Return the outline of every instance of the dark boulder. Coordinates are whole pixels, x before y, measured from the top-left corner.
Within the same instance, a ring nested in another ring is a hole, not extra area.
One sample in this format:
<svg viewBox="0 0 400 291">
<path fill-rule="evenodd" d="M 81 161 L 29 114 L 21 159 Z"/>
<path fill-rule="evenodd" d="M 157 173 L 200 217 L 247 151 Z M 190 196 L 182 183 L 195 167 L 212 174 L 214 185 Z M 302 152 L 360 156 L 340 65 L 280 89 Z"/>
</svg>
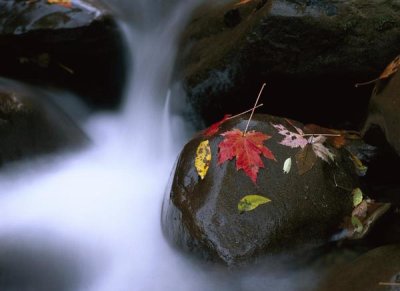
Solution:
<svg viewBox="0 0 400 291">
<path fill-rule="evenodd" d="M 200 134 L 189 142 L 181 152 L 171 184 L 167 190 L 162 213 L 162 224 L 164 232 L 169 241 L 180 248 L 194 252 L 205 258 L 215 261 L 221 261 L 229 265 L 251 261 L 262 255 L 276 253 L 286 250 L 295 251 L 309 249 L 327 242 L 340 228 L 345 216 L 352 215 L 352 199 L 351 190 L 359 184 L 349 152 L 344 148 L 336 148 L 326 145 L 330 152 L 334 154 L 334 162 L 327 162 L 317 157 L 313 168 L 301 175 L 295 157 L 301 148 L 292 148 L 280 144 L 284 137 L 272 124 L 281 124 L 291 131 L 295 131 L 293 124 L 302 129 L 302 124 L 267 115 L 256 115 L 250 124 L 250 129 L 272 136 L 263 144 L 273 152 L 276 161 L 262 158 L 265 168 L 261 168 L 255 184 L 242 170 L 236 171 L 235 160 L 218 165 L 218 145 L 224 138 L 219 133 L 211 137 Z M 200 179 L 195 167 L 195 157 L 199 143 L 209 138 L 212 157 L 210 166 L 204 180 Z M 272 201 L 251 211 L 240 214 L 237 207 L 240 199 L 249 194 L 256 194 L 268 197 Z M 236 128 L 244 130 L 247 120 L 243 118 L 236 118 L 223 122 L 220 133 Z M 290 156 L 292 160 L 291 171 L 287 174 L 283 173 L 283 164 Z"/>
<path fill-rule="evenodd" d="M 56 4 L 50 4 L 44 0 L 29 1 L 23 0 L 10 1 L 6 0 L 0 0 L 0 64 L 0 76 L 37 83 L 43 85 L 51 85 L 71 90 L 78 93 L 84 97 L 89 104 L 100 106 L 114 106 L 119 103 L 123 88 L 125 75 L 124 46 L 121 33 L 111 11 L 97 0 L 91 0 L 73 1 L 71 8 Z"/>
<path fill-rule="evenodd" d="M 223 5 L 205 6 L 198 10 L 183 36 L 181 45 L 180 64 L 188 97 L 196 112 L 208 123 L 227 112 L 235 113 L 251 106 L 258 90 L 263 81 L 268 84 L 263 102 L 266 106 L 261 109 L 270 114 L 285 116 L 298 120 L 336 127 L 358 128 L 361 124 L 368 106 L 369 89 L 365 87 L 355 89 L 355 83 L 371 79 L 378 75 L 387 63 L 398 54 L 398 45 L 400 41 L 400 4 L 396 1 L 388 1 L 377 4 L 376 1 L 367 0 L 345 1 L 321 0 L 317 1 L 299 0 L 261 0 L 259 1 L 243 1 L 243 5 L 235 1 Z"/>
<path fill-rule="evenodd" d="M 400 283 L 400 245 L 392 245 L 390 246 L 384 246 L 370 251 L 351 262 L 340 265 L 330 272 L 321 282 L 316 290 L 327 291 L 348 291 L 361 291 L 368 290 L 372 291 L 391 290 L 397 290 Z"/>
<path fill-rule="evenodd" d="M 16 83 L 0 79 L 0 165 L 7 162 L 20 160 L 39 155 L 52 153 L 58 150 L 78 148 L 88 142 L 86 135 L 58 108 L 47 99 L 45 93 L 28 88 Z"/>
</svg>

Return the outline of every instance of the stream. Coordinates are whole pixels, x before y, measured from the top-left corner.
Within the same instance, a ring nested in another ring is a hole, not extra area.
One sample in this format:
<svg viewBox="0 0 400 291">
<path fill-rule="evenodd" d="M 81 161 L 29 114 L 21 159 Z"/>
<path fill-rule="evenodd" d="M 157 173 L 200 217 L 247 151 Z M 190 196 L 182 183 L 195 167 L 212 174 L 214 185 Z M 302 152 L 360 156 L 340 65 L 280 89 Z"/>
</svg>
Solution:
<svg viewBox="0 0 400 291">
<path fill-rule="evenodd" d="M 188 20 L 191 11 L 200 1 L 172 1 L 165 7 L 166 1 L 131 0 L 121 1 L 107 1 L 121 14 L 121 27 L 125 33 L 127 46 L 131 53 L 132 64 L 123 106 L 118 112 L 99 112 L 84 118 L 80 125 L 92 140 L 92 145 L 78 152 L 61 154 L 29 162 L 15 164 L 6 168 L 0 177 L 0 186 L 2 193 L 0 197 L 0 291 L 76 291 L 199 290 L 299 290 L 315 275 L 309 269 L 301 272 L 278 271 L 273 267 L 265 269 L 233 271 L 193 260 L 175 250 L 167 243 L 162 234 L 160 224 L 161 203 L 172 168 L 180 149 L 194 132 L 181 116 L 184 97 L 178 85 L 171 82 L 179 34 Z"/>
</svg>

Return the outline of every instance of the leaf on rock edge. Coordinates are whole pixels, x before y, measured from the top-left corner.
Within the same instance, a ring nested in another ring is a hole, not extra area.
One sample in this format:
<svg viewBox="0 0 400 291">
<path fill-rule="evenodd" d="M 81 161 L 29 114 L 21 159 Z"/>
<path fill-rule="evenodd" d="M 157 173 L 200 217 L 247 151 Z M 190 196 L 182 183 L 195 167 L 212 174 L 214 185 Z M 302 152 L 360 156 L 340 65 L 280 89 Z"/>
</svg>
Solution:
<svg viewBox="0 0 400 291">
<path fill-rule="evenodd" d="M 339 135 L 337 136 L 331 136 L 327 137 L 327 139 L 328 143 L 338 149 L 346 145 L 346 131 L 337 130 L 323 127 L 320 126 L 315 124 L 308 124 L 304 126 L 304 129 L 305 133 L 310 134 L 317 134 L 321 135 L 324 134 L 328 134 Z"/>
<path fill-rule="evenodd" d="M 248 195 L 241 198 L 241 199 L 238 204 L 238 206 L 237 206 L 240 213 L 253 210 L 259 206 L 267 203 L 272 201 L 268 198 L 263 196 L 257 195 Z"/>
<path fill-rule="evenodd" d="M 198 174 L 201 178 L 202 179 L 204 179 L 208 171 L 211 160 L 211 151 L 208 140 L 205 140 L 200 143 L 196 151 L 195 164 L 196 169 Z"/>
<path fill-rule="evenodd" d="M 213 124 L 205 130 L 203 134 L 206 136 L 211 136 L 217 133 L 219 130 L 220 125 L 230 118 L 231 116 L 230 114 L 226 114 L 223 118 L 223 119 Z"/>
<path fill-rule="evenodd" d="M 223 133 L 220 135 L 224 136 L 224 140 L 219 143 L 218 165 L 220 165 L 227 161 L 236 157 L 236 169 L 238 170 L 242 169 L 249 178 L 255 183 L 256 183 L 259 168 L 264 168 L 264 164 L 260 156 L 261 154 L 268 159 L 275 160 L 274 154 L 262 143 L 271 137 L 267 135 L 253 130 L 244 134 L 240 129 L 234 129 Z"/>
<path fill-rule="evenodd" d="M 319 135 L 312 139 L 310 137 L 310 141 L 312 144 L 313 151 L 315 152 L 316 156 L 320 158 L 326 162 L 329 163 L 330 161 L 334 161 L 334 154 L 325 146 L 322 144 L 326 141 L 326 137 Z"/>
<path fill-rule="evenodd" d="M 66 7 L 67 8 L 71 8 L 72 6 L 72 1 L 70 0 L 48 0 L 46 1 L 50 4 L 54 4 Z"/>
<path fill-rule="evenodd" d="M 365 176 L 368 170 L 368 167 L 364 165 L 360 159 L 355 155 L 351 153 L 350 154 L 350 158 L 353 162 L 356 170 L 357 175 L 360 176 Z"/>
<path fill-rule="evenodd" d="M 315 164 L 317 160 L 317 157 L 315 153 L 311 144 L 308 144 L 296 154 L 296 162 L 298 170 L 299 175 L 302 175 L 312 169 Z"/>
<path fill-rule="evenodd" d="M 359 233 L 361 233 L 363 231 L 363 227 L 364 228 L 362 223 L 358 217 L 354 216 L 351 217 L 351 222 L 354 229 L 354 232 Z"/>
<path fill-rule="evenodd" d="M 295 133 L 293 132 L 288 130 L 284 125 L 280 124 L 273 124 L 271 123 L 274 128 L 278 130 L 278 133 L 285 137 L 284 138 L 279 144 L 287 146 L 292 148 L 296 148 L 298 147 L 303 148 L 308 144 L 308 140 L 304 137 L 302 136 L 303 132 L 300 128 L 293 126 L 296 130 L 299 133 Z"/>
<path fill-rule="evenodd" d="M 352 216 L 356 216 L 360 218 L 365 218 L 367 215 L 368 208 L 368 204 L 366 200 L 363 200 L 360 204 L 355 207 L 352 212 Z"/>
<path fill-rule="evenodd" d="M 355 188 L 355 190 L 354 188 L 352 192 L 353 200 L 353 206 L 356 207 L 363 201 L 363 193 L 360 188 Z"/>
<path fill-rule="evenodd" d="M 400 69 L 400 55 L 399 55 L 387 66 L 380 76 L 379 79 L 383 79 L 387 78 L 391 76 L 395 73 Z"/>
</svg>

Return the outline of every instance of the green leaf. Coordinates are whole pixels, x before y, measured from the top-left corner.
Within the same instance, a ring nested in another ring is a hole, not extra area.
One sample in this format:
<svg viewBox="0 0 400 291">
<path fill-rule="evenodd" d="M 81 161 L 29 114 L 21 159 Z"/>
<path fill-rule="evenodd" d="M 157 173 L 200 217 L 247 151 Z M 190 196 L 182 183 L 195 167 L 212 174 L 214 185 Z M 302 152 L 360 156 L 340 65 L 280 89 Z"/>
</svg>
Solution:
<svg viewBox="0 0 400 291">
<path fill-rule="evenodd" d="M 353 206 L 356 207 L 363 201 L 363 194 L 360 188 L 355 188 L 355 190 L 354 188 L 352 192 L 353 198 Z"/>
<path fill-rule="evenodd" d="M 351 218 L 351 222 L 354 228 L 354 232 L 361 233 L 363 230 L 363 225 L 359 218 L 355 216 L 352 216 Z"/>
<path fill-rule="evenodd" d="M 268 198 L 263 196 L 257 195 L 246 195 L 248 196 L 244 196 L 239 202 L 238 205 L 238 209 L 240 213 L 253 210 L 259 206 L 267 203 L 272 201 Z"/>
</svg>

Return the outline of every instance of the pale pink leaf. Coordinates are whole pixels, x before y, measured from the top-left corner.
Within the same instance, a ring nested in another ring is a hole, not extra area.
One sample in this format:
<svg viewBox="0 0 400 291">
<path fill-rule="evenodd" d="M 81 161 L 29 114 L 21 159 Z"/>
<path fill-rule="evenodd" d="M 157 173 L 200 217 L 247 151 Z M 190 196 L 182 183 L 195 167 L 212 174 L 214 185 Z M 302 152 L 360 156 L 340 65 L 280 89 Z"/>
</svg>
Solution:
<svg viewBox="0 0 400 291">
<path fill-rule="evenodd" d="M 280 124 L 272 124 L 273 127 L 278 130 L 278 133 L 285 137 L 284 138 L 280 143 L 280 144 L 293 148 L 301 147 L 302 149 L 309 143 L 307 139 L 302 136 L 303 132 L 300 128 L 295 127 L 295 128 L 298 133 L 293 132 L 288 130 L 284 125 Z"/>
</svg>

